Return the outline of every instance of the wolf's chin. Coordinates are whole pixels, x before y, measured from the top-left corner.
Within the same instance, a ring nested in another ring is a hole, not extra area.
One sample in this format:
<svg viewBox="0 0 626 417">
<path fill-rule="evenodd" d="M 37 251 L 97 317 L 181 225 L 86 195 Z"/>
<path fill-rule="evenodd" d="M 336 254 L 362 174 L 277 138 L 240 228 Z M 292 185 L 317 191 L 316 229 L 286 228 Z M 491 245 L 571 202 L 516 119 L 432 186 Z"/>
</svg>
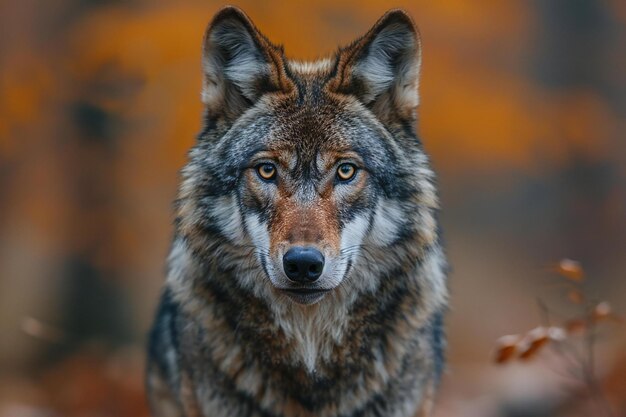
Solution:
<svg viewBox="0 0 626 417">
<path fill-rule="evenodd" d="M 305 305 L 312 305 L 317 303 L 321 301 L 326 295 L 331 290 L 280 290 L 285 294 L 293 301 L 298 304 Z"/>
</svg>

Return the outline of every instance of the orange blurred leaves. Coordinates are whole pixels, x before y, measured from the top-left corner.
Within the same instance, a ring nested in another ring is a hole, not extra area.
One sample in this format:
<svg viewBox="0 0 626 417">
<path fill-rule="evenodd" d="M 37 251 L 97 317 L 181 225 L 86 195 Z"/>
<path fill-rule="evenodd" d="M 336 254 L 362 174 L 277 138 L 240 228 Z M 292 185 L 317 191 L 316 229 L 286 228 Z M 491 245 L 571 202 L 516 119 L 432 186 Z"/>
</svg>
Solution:
<svg viewBox="0 0 626 417">
<path fill-rule="evenodd" d="M 546 346 L 551 342 L 559 342 L 563 340 L 567 337 L 566 331 L 559 327 L 547 327 L 539 326 L 522 335 L 510 335 L 500 338 L 496 343 L 496 347 L 494 357 L 494 362 L 498 364 L 504 364 L 516 359 L 525 360 L 529 360 L 533 358 Z"/>
<path fill-rule="evenodd" d="M 553 270 L 557 273 L 563 277 L 576 282 L 581 282 L 584 278 L 585 274 L 581 264 L 577 261 L 565 258 L 567 259 L 562 259 L 559 263 L 554 266 Z"/>
<path fill-rule="evenodd" d="M 514 358 L 518 351 L 518 344 L 521 339 L 521 335 L 506 335 L 508 336 L 503 336 L 496 341 L 496 347 L 494 357 L 494 361 L 499 364 L 505 363 L 509 361 Z"/>
<path fill-rule="evenodd" d="M 534 358 L 547 346 L 552 343 L 557 344 L 567 342 L 570 336 L 577 335 L 588 337 L 593 341 L 593 332 L 596 324 L 606 321 L 623 322 L 622 318 L 613 313 L 610 304 L 606 301 L 591 305 L 583 292 L 582 284 L 585 277 L 585 272 L 580 262 L 565 258 L 549 269 L 570 282 L 565 285 L 567 289 L 567 298 L 571 303 L 580 307 L 582 312 L 579 316 L 566 320 L 562 326 L 539 326 L 523 334 L 504 336 L 497 340 L 493 360 L 497 364 L 502 364 L 510 362 L 516 359 L 527 360 Z M 544 303 L 539 302 L 547 322 L 550 313 L 548 308 Z"/>
</svg>

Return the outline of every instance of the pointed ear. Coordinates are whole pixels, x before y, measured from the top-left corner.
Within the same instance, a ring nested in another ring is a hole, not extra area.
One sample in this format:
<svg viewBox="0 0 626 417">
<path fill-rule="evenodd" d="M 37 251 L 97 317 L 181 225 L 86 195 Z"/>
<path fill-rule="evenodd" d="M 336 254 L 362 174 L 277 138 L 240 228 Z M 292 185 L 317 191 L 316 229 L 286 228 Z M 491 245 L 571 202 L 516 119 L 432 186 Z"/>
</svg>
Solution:
<svg viewBox="0 0 626 417">
<path fill-rule="evenodd" d="M 409 15 L 401 10 L 391 10 L 384 15 L 363 37 L 339 51 L 337 73 L 330 85 L 336 92 L 355 95 L 361 102 L 369 107 L 380 117 L 384 119 L 388 118 L 393 111 L 402 118 L 411 120 L 415 118 L 415 109 L 419 103 L 418 85 L 421 60 L 421 44 L 418 31 Z"/>
<path fill-rule="evenodd" d="M 203 50 L 203 68 L 204 76 L 202 98 L 210 115 L 215 116 L 223 115 L 228 119 L 236 118 L 257 101 L 263 94 L 280 91 L 288 91 L 294 86 L 285 73 L 284 57 L 282 47 L 274 45 L 263 35 L 258 30 L 241 9 L 230 6 L 219 11 L 208 26 L 205 32 Z"/>
</svg>

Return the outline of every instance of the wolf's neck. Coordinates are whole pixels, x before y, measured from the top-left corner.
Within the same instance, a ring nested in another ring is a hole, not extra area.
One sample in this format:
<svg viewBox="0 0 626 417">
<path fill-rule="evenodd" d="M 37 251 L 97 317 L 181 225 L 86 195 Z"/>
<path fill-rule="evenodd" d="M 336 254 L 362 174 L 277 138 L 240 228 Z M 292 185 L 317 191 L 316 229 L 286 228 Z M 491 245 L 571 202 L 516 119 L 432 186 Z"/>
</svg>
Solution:
<svg viewBox="0 0 626 417">
<path fill-rule="evenodd" d="M 310 373 L 314 373 L 320 362 L 328 363 L 332 361 L 333 354 L 336 350 L 345 340 L 347 329 L 351 324 L 350 309 L 351 302 L 341 295 L 331 294 L 317 304 L 310 306 L 297 305 L 290 302 L 283 304 L 277 304 L 270 306 L 276 326 L 281 329 L 285 337 L 289 341 L 292 363 L 301 365 Z"/>
</svg>

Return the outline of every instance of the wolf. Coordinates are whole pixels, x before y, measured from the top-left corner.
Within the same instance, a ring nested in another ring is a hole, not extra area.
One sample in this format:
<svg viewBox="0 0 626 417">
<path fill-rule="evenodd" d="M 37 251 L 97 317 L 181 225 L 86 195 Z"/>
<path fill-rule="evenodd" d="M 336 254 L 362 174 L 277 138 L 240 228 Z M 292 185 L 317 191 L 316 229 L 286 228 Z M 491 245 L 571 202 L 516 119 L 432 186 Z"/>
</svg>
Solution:
<svg viewBox="0 0 626 417">
<path fill-rule="evenodd" d="M 221 417 L 400 417 L 429 415 L 444 363 L 445 338 L 443 321 L 447 306 L 447 264 L 438 227 L 439 206 L 433 170 L 416 133 L 421 46 L 419 32 L 406 11 L 392 10 L 383 15 L 366 34 L 328 58 L 308 63 L 285 58 L 283 47 L 269 41 L 242 10 L 228 6 L 217 13 L 208 26 L 203 42 L 203 127 L 184 167 L 175 210 L 175 229 L 163 293 L 150 336 L 146 384 L 154 416 Z"/>
</svg>

